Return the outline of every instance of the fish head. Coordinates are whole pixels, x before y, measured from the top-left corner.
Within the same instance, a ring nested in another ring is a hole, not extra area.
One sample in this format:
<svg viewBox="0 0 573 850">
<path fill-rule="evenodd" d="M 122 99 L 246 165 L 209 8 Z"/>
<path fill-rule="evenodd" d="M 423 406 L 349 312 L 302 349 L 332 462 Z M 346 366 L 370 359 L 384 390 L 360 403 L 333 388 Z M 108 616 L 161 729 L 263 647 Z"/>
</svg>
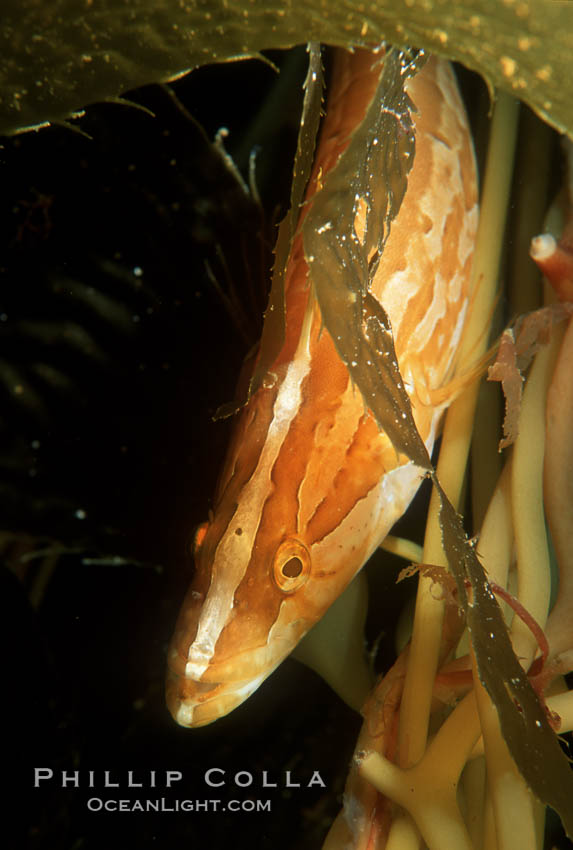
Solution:
<svg viewBox="0 0 573 850">
<path fill-rule="evenodd" d="M 240 415 L 211 518 L 196 552 L 196 571 L 182 608 L 169 651 L 167 703 L 177 723 L 192 727 L 210 723 L 242 703 L 282 661 L 339 596 L 413 497 L 422 473 L 413 464 L 398 458 L 393 446 L 368 413 L 343 364 L 337 365 L 330 339 L 317 325 L 316 331 L 309 334 L 306 354 L 300 351 L 274 381 L 258 390 Z M 323 367 L 328 361 L 329 369 L 326 382 Z"/>
</svg>

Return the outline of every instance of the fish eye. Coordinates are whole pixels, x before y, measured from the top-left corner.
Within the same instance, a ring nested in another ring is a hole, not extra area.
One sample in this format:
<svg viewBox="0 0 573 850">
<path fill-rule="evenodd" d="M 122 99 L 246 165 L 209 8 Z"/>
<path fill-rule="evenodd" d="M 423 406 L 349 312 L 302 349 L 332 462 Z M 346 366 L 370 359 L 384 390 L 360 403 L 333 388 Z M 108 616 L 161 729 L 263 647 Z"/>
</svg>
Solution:
<svg viewBox="0 0 573 850">
<path fill-rule="evenodd" d="M 311 564 L 310 554 L 304 544 L 294 538 L 287 538 L 278 547 L 273 560 L 273 576 L 276 583 L 283 592 L 287 593 L 296 591 L 306 582 L 310 574 Z"/>
</svg>

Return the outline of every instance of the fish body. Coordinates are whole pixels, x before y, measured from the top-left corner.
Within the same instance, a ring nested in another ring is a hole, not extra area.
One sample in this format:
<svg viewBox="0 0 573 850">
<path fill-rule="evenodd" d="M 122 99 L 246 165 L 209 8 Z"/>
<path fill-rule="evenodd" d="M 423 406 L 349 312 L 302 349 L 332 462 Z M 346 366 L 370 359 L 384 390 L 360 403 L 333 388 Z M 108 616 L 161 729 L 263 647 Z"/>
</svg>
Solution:
<svg viewBox="0 0 573 850">
<path fill-rule="evenodd" d="M 285 276 L 286 330 L 284 344 L 262 383 L 239 415 L 215 499 L 213 515 L 196 555 L 196 572 L 181 611 L 168 654 L 167 704 L 177 722 L 185 726 L 202 726 L 229 712 L 247 698 L 290 652 L 350 582 L 407 507 L 418 488 L 424 472 L 396 450 L 367 408 L 325 325 L 311 282 L 300 229 L 294 240 Z M 407 188 L 369 289 L 388 314 L 401 375 L 410 399 L 414 421 L 429 451 L 432 447 L 448 398 L 436 402 L 436 392 L 449 380 L 470 299 L 469 281 L 477 221 L 476 171 L 469 130 L 451 66 L 432 56 L 419 73 L 407 81 L 406 90 L 414 106 L 416 153 Z M 326 113 L 301 220 L 307 215 L 315 195 L 347 145 L 352 130 L 364 116 L 380 76 L 380 57 L 366 51 L 338 52 Z M 366 205 L 357 202 L 354 229 L 360 240 L 365 230 Z"/>
</svg>

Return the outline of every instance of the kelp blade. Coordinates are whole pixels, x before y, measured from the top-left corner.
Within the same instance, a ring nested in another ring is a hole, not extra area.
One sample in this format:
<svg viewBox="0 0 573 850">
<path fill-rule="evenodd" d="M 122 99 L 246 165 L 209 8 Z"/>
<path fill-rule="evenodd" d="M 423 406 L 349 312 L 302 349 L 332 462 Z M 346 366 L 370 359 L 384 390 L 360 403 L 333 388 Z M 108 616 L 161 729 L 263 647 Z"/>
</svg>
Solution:
<svg viewBox="0 0 573 850">
<path fill-rule="evenodd" d="M 115 97 L 134 87 L 175 79 L 197 66 L 257 55 L 260 50 L 283 49 L 313 41 L 339 46 L 375 47 L 384 41 L 398 45 L 422 47 L 460 62 L 483 75 L 492 89 L 499 86 L 524 100 L 551 125 L 573 137 L 573 104 L 566 81 L 573 77 L 573 5 L 569 2 L 534 0 L 501 3 L 497 0 L 379 0 L 366 6 L 358 0 L 325 4 L 320 0 L 266 0 L 254 3 L 249 0 L 188 0 L 184 4 L 178 0 L 100 0 L 93 4 L 70 0 L 3 0 L 0 18 L 0 133 L 14 132 L 32 126 L 65 120 L 91 103 Z"/>
</svg>

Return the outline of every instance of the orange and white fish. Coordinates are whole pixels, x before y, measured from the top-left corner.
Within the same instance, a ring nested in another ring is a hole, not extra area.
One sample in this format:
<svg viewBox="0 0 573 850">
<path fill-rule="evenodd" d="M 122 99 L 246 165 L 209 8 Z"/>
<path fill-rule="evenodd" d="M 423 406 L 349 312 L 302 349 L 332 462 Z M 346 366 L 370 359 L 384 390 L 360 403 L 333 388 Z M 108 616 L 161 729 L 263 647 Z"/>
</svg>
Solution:
<svg viewBox="0 0 573 850">
<path fill-rule="evenodd" d="M 177 622 L 168 657 L 167 704 L 177 723 L 191 727 L 208 724 L 240 705 L 292 650 L 349 583 L 409 505 L 424 473 L 397 450 L 369 412 L 325 325 L 311 276 L 301 231 L 294 239 L 285 275 L 285 340 L 266 377 L 239 415 L 214 504 L 213 514 L 196 554 L 196 572 Z M 405 85 L 415 129 L 416 152 L 405 195 L 368 289 L 389 316 L 400 373 L 410 399 L 414 421 L 427 448 L 431 451 L 448 398 L 437 400 L 437 391 L 449 381 L 469 302 L 470 271 L 478 217 L 475 161 L 465 113 L 450 64 L 433 56 Z M 307 216 L 358 123 L 364 118 L 381 75 L 381 56 L 367 51 L 337 52 L 325 120 L 300 220 Z M 368 205 L 351 198 L 356 241 L 363 239 Z"/>
</svg>

